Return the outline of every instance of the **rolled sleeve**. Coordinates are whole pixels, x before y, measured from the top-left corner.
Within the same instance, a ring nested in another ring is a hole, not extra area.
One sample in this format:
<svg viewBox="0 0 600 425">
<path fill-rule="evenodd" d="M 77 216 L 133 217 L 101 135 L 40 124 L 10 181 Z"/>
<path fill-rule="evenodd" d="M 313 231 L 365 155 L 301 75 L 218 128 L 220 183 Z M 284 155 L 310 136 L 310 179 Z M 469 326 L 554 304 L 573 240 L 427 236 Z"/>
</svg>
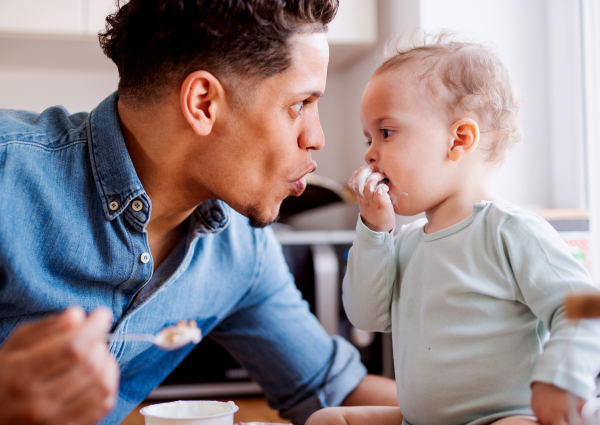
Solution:
<svg viewBox="0 0 600 425">
<path fill-rule="evenodd" d="M 334 406 L 339 406 L 353 389 L 355 389 L 367 373 L 365 366 L 360 361 L 360 357 L 356 349 L 346 340 L 338 336 L 333 336 L 335 349 L 333 354 L 331 367 L 323 386 L 316 391 L 313 395 L 303 400 L 297 404 L 289 408 L 283 409 L 280 412 L 281 417 L 290 420 L 295 424 L 303 424 L 312 413 L 322 408 Z"/>
</svg>

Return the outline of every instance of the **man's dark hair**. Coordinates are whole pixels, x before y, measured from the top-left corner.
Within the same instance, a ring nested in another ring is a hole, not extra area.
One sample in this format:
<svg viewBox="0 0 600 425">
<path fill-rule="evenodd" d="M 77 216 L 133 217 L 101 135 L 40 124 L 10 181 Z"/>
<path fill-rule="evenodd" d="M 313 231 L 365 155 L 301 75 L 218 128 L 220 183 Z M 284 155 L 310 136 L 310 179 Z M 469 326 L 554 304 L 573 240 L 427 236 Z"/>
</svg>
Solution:
<svg viewBox="0 0 600 425">
<path fill-rule="evenodd" d="M 338 0 L 131 0 L 121 6 L 117 12 L 107 17 L 105 31 L 99 34 L 102 50 L 117 66 L 120 78 L 118 89 L 120 96 L 137 103 L 152 103 L 166 94 L 168 89 L 182 83 L 186 76 L 197 70 L 205 70 L 220 78 L 235 76 L 247 81 L 259 81 L 284 71 L 291 65 L 289 38 L 300 32 L 324 32 L 338 10 Z"/>
</svg>

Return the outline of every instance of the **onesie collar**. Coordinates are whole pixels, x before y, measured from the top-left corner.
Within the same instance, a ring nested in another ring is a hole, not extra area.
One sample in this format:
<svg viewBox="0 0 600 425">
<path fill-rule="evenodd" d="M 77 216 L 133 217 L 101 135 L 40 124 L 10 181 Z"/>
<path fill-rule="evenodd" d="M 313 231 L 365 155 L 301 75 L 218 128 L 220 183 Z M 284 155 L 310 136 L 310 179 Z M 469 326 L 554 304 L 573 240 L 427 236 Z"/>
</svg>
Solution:
<svg viewBox="0 0 600 425">
<path fill-rule="evenodd" d="M 475 203 L 473 208 L 473 212 L 470 216 L 456 224 L 449 227 L 433 233 L 428 234 L 424 232 L 425 224 L 420 230 L 420 241 L 431 241 L 435 240 L 454 234 L 467 227 L 473 222 L 478 213 L 486 207 L 490 202 L 482 200 L 481 202 Z"/>
</svg>

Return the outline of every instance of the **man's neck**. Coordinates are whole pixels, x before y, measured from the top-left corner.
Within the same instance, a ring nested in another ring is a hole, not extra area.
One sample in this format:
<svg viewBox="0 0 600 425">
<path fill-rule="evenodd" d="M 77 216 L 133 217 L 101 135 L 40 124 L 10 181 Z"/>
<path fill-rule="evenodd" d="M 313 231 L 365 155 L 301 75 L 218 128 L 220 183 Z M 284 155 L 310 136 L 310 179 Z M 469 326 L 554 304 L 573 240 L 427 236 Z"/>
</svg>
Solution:
<svg viewBox="0 0 600 425">
<path fill-rule="evenodd" d="M 154 224 L 168 231 L 177 226 L 187 218 L 199 203 L 211 197 L 202 191 L 197 181 L 192 181 L 191 174 L 187 172 L 189 165 L 188 148 L 190 144 L 189 139 L 193 133 L 180 113 L 178 108 L 171 105 L 171 99 L 166 99 L 159 105 L 142 110 L 132 109 L 120 100 L 117 105 L 122 130 L 127 149 L 139 179 L 152 202 L 152 213 L 149 226 Z"/>
<path fill-rule="evenodd" d="M 182 224 L 200 203 L 210 198 L 199 186 L 198 182 L 191 179 L 188 171 L 188 151 L 190 131 L 176 106 L 171 104 L 172 99 L 166 99 L 163 105 L 152 107 L 143 110 L 131 109 L 119 99 L 117 107 L 124 139 L 131 159 L 137 174 L 152 204 L 150 221 L 146 228 L 155 268 L 162 262 L 177 243 L 182 235 Z"/>
</svg>

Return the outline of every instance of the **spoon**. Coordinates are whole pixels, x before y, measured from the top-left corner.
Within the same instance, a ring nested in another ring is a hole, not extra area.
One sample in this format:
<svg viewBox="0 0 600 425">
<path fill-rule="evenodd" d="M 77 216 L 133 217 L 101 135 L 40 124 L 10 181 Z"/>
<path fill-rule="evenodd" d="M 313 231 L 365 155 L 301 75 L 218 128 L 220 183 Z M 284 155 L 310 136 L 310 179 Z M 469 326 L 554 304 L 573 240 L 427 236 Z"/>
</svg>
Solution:
<svg viewBox="0 0 600 425">
<path fill-rule="evenodd" d="M 176 325 L 167 327 L 163 329 L 156 335 L 150 334 L 139 334 L 135 333 L 125 334 L 107 334 L 106 337 L 107 342 L 144 341 L 149 342 L 164 350 L 176 350 L 190 343 L 198 344 L 202 338 L 202 334 L 201 330 L 197 325 L 195 321 L 180 321 Z"/>
</svg>

